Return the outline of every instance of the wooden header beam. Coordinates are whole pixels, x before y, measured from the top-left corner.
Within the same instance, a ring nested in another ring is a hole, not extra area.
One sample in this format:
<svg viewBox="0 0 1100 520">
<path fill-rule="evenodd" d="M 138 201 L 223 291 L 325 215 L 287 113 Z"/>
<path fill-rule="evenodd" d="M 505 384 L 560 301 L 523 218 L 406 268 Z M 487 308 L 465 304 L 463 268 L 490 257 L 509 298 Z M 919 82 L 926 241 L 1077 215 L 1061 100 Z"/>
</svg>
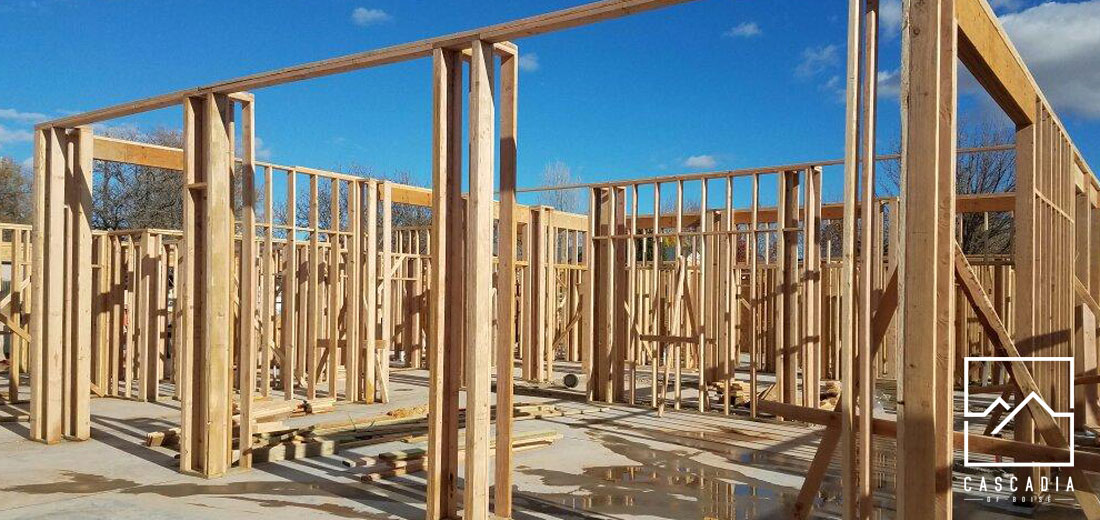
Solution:
<svg viewBox="0 0 1100 520">
<path fill-rule="evenodd" d="M 157 145 L 96 136 L 93 147 L 95 159 L 179 171 L 183 169 L 183 153 L 181 149 Z M 429 188 L 392 183 L 393 203 L 406 204 L 423 207 L 431 207 L 432 190 Z M 366 181 L 370 179 L 349 174 L 299 166 L 286 166 L 256 161 L 256 168 L 271 168 L 308 174 L 314 174 L 346 181 Z M 587 230 L 587 217 L 583 215 L 554 210 L 554 225 L 564 228 L 579 230 Z M 529 222 L 529 211 L 519 211 L 516 216 L 517 222 L 524 223 Z M 529 206 L 517 205 L 520 210 L 530 210 Z"/>
<path fill-rule="evenodd" d="M 1042 92 L 1027 66 L 1001 25 L 987 0 L 955 0 L 955 17 L 958 29 L 958 57 L 996 102 L 1018 126 L 1025 126 L 1034 122 L 1035 100 L 1040 98 L 1046 106 L 1051 106 Z M 1075 159 L 1094 188 L 1100 188 L 1100 183 L 1067 133 L 1068 138 Z M 1052 109 L 1051 114 L 1061 128 L 1066 128 Z"/>
<path fill-rule="evenodd" d="M 57 126 L 69 128 L 173 106 L 190 96 L 202 96 L 209 93 L 230 94 L 357 70 L 431 56 L 432 49 L 466 47 L 474 40 L 497 43 L 599 22 L 689 1 L 685 0 L 603 0 L 553 12 L 541 14 L 517 20 L 404 44 L 327 59 L 245 76 L 208 85 L 191 88 L 40 123 L 37 128 Z"/>
<path fill-rule="evenodd" d="M 979 82 L 1019 126 L 1032 123 L 1037 90 L 1022 62 L 1018 57 L 1010 41 L 983 0 L 958 0 L 955 5 L 959 34 L 959 58 Z"/>
<path fill-rule="evenodd" d="M 1005 193 L 960 195 L 956 197 L 956 212 L 961 213 L 1013 212 L 1015 208 L 1015 192 L 1005 192 Z M 822 204 L 819 216 L 824 220 L 839 220 L 843 218 L 843 204 L 839 203 Z M 776 207 L 759 207 L 757 216 L 760 223 L 770 223 L 776 221 L 777 211 Z M 733 211 L 735 224 L 752 224 L 752 209 L 737 209 Z M 671 228 L 676 225 L 676 216 L 672 214 L 661 214 L 660 220 L 662 227 Z M 638 227 L 643 229 L 651 227 L 653 215 L 638 215 Z M 686 227 L 698 225 L 699 215 L 683 215 L 682 224 Z M 721 218 L 723 212 L 719 210 L 710 211 L 716 221 Z M 798 213 L 800 221 L 804 212 L 801 208 Z M 878 200 L 897 200 L 892 198 L 879 198 Z M 857 204 L 857 209 L 861 206 Z"/>
</svg>

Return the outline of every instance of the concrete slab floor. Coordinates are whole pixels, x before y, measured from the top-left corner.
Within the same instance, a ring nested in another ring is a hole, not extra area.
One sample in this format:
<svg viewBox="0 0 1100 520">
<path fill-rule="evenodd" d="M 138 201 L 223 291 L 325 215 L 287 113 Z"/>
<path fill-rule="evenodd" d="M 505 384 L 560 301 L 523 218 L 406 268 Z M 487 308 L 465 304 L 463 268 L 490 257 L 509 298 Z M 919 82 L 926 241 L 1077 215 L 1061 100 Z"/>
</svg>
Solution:
<svg viewBox="0 0 1100 520">
<path fill-rule="evenodd" d="M 595 413 L 515 422 L 517 433 L 552 430 L 564 436 L 550 447 L 515 454 L 516 519 L 569 518 L 691 519 L 786 518 L 820 440 L 820 429 L 792 423 L 760 422 L 718 414 L 668 411 L 661 417 L 643 407 L 613 406 Z M 48 446 L 26 440 L 27 423 L 0 423 L 0 518 L 294 518 L 422 518 L 425 486 L 422 474 L 395 477 L 379 483 L 361 483 L 355 469 L 343 467 L 343 458 L 410 447 L 399 442 L 345 450 L 333 456 L 258 465 L 251 471 L 235 471 L 222 479 L 206 480 L 178 474 L 173 450 L 144 447 L 145 433 L 178 425 L 176 402 L 146 403 L 116 399 L 92 399 L 93 440 Z M 300 425 L 381 414 L 393 409 L 415 406 L 426 402 L 426 370 L 401 370 L 393 372 L 390 404 L 339 405 L 334 412 L 291 419 L 287 424 Z M 970 500 L 958 484 L 955 508 L 967 518 L 1078 518 L 1080 513 L 1065 506 L 1045 506 L 1033 511 Z M 875 483 L 876 517 L 894 518 L 894 442 L 876 438 Z M 839 458 L 835 459 L 817 500 L 815 515 L 826 518 L 840 517 Z M 564 408 L 595 408 L 590 404 L 517 394 L 516 402 L 552 402 Z M 25 406 L 0 408 L 0 415 Z"/>
</svg>

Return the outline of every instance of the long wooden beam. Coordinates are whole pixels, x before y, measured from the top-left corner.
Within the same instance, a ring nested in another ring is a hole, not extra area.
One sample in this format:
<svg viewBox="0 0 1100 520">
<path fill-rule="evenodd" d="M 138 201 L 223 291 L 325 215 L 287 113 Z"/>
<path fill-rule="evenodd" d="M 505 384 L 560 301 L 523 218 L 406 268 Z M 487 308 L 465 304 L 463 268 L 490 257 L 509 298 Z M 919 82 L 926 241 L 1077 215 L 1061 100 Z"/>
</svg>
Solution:
<svg viewBox="0 0 1100 520">
<path fill-rule="evenodd" d="M 61 118 L 40 124 L 39 128 L 52 126 L 73 127 L 169 107 L 181 103 L 184 98 L 191 96 L 201 96 L 209 93 L 230 94 L 389 64 L 431 56 L 434 48 L 453 48 L 466 46 L 473 40 L 497 43 L 598 22 L 685 2 L 691 0 L 604 0 L 570 8 L 485 27 L 364 52 L 356 53 L 245 76 L 203 86 L 196 87 Z"/>
<path fill-rule="evenodd" d="M 1068 448 L 1039 444 L 1034 444 L 972 433 L 968 435 L 961 431 L 952 431 L 952 444 L 954 449 L 964 449 L 964 442 L 968 442 L 970 452 L 1012 458 L 1020 461 L 1043 462 L 1058 462 L 1067 460 L 1069 456 Z M 810 408 L 767 400 L 761 400 L 758 405 L 760 412 L 777 415 L 789 420 L 804 422 L 839 429 L 841 412 Z M 1079 451 L 1074 453 L 1075 470 L 1100 473 L 1100 454 L 1084 451 Z M 896 438 L 899 424 L 893 420 L 873 418 L 872 423 L 872 433 L 876 436 L 887 438 Z M 1076 477 L 1073 485 L 1077 485 Z"/>
<path fill-rule="evenodd" d="M 94 147 L 94 159 L 178 171 L 183 169 L 183 149 L 118 139 L 95 136 Z M 432 188 L 391 183 L 393 195 L 393 203 L 410 205 L 428 208 L 432 207 Z M 338 180 L 352 182 L 364 182 L 366 178 L 350 174 L 300 166 L 288 166 L 254 160 L 255 167 L 311 174 Z M 553 211 L 553 226 L 573 230 L 587 230 L 587 216 L 581 214 Z M 531 206 L 516 204 L 516 223 L 530 223 Z M 494 217 L 498 211 L 498 204 L 494 204 Z"/>
<path fill-rule="evenodd" d="M 999 21 L 988 0 L 958 0 L 955 6 L 955 16 L 958 27 L 959 59 L 1020 128 L 1035 122 L 1034 104 L 1038 97 L 1045 105 L 1050 106 L 1027 66 Z M 1088 166 L 1074 143 L 1067 136 L 1073 155 L 1082 168 L 1089 183 L 1094 187 L 1100 187 L 1100 182 Z M 1052 114 L 1059 127 L 1066 127 Z"/>
</svg>

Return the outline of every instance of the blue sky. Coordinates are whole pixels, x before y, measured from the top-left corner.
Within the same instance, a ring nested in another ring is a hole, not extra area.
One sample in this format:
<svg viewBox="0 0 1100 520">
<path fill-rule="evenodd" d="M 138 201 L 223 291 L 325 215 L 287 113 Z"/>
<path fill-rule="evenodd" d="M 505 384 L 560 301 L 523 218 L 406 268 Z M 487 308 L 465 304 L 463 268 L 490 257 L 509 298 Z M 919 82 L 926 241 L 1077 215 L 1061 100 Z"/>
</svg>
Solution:
<svg viewBox="0 0 1100 520">
<path fill-rule="evenodd" d="M 563 161 L 579 180 L 588 181 L 789 163 L 840 157 L 843 144 L 843 88 L 846 2 L 700 0 L 693 3 L 518 41 L 524 65 L 520 80 L 520 186 L 540 185 L 540 174 L 550 161 Z M 0 11 L 0 153 L 22 162 L 31 156 L 29 130 L 36 119 L 87 110 L 255 72 L 434 36 L 579 4 L 575 1 L 449 1 L 299 0 L 212 2 L 3 0 Z M 380 172 L 407 171 L 424 182 L 430 178 L 430 59 L 421 60 L 256 91 L 260 158 L 282 164 L 334 169 L 356 163 Z M 996 0 L 997 13 L 1013 20 L 1008 29 L 1021 35 L 1021 53 L 1036 59 L 1039 84 L 1058 88 L 1048 92 L 1079 148 L 1094 165 L 1100 162 L 1100 38 L 1078 32 L 1071 46 L 1042 27 L 1066 28 L 1067 20 L 1100 34 L 1100 0 L 1041 6 L 1026 0 Z M 896 2 L 885 2 L 878 150 L 895 151 L 898 133 L 896 77 L 900 54 Z M 106 124 L 147 128 L 180 125 L 181 110 L 169 109 Z M 988 100 L 964 87 L 962 110 L 995 113 Z M 827 182 L 824 191 L 827 199 L 840 196 L 839 182 Z"/>
</svg>

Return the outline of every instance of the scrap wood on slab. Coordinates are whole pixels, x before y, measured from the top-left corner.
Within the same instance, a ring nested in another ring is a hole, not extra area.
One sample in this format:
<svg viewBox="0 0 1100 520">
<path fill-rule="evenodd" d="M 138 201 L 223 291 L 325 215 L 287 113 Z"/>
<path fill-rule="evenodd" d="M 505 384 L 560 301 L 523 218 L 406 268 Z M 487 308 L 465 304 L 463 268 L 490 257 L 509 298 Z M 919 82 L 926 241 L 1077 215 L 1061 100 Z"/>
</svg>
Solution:
<svg viewBox="0 0 1100 520">
<path fill-rule="evenodd" d="M 309 439 L 304 441 L 294 440 L 260 448 L 253 448 L 253 463 L 274 462 L 332 455 L 336 453 L 336 441 L 317 439 Z"/>
<path fill-rule="evenodd" d="M 552 443 L 564 437 L 560 432 L 552 431 L 541 431 L 517 435 L 513 436 L 512 443 L 513 447 L 539 443 Z M 422 447 L 415 447 L 407 449 L 380 453 L 377 457 L 387 461 L 395 461 L 421 458 L 426 455 L 426 448 Z M 458 445 L 460 452 L 464 450 L 465 442 L 460 441 Z M 494 439 L 490 439 L 490 448 L 494 448 L 496 444 Z"/>
<path fill-rule="evenodd" d="M 426 450 L 419 448 L 382 453 L 375 457 L 365 457 L 351 461 L 346 461 L 345 465 L 351 462 L 363 464 L 360 480 L 364 482 L 376 482 L 386 478 L 424 471 Z M 559 432 L 535 432 L 524 435 L 525 439 L 516 438 L 513 442 L 513 453 L 522 452 L 549 446 L 562 437 Z M 458 454 L 459 460 L 463 459 L 466 451 L 460 446 Z M 495 456 L 494 443 L 490 442 L 490 455 Z"/>
<path fill-rule="evenodd" d="M 146 446 L 151 447 L 174 447 L 178 446 L 180 433 L 180 427 L 174 427 L 165 430 L 149 432 L 146 437 Z"/>
</svg>

